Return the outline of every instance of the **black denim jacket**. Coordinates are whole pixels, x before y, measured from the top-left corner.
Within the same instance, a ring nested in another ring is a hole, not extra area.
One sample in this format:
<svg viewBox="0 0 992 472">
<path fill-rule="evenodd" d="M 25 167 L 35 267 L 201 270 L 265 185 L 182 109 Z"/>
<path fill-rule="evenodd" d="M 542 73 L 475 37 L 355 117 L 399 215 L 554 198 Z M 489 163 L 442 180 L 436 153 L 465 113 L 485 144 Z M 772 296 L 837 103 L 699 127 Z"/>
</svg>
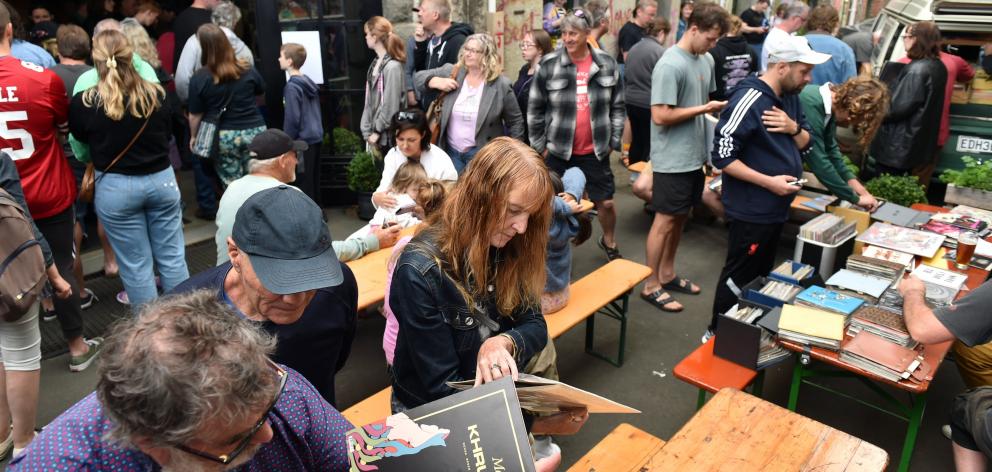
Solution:
<svg viewBox="0 0 992 472">
<path fill-rule="evenodd" d="M 443 262 L 431 240 L 428 230 L 416 237 L 406 246 L 395 267 L 391 284 L 389 304 L 399 323 L 399 330 L 392 369 L 394 395 L 406 408 L 414 408 L 457 392 L 445 382 L 474 379 L 478 352 L 484 340 L 504 332 L 513 339 L 516 345 L 515 359 L 520 370 L 524 367 L 531 357 L 543 349 L 547 341 L 547 326 L 538 304 L 519 309 L 509 317 L 500 316 L 492 299 L 480 300 L 476 308 L 470 310 L 456 284 L 439 266 Z"/>
</svg>

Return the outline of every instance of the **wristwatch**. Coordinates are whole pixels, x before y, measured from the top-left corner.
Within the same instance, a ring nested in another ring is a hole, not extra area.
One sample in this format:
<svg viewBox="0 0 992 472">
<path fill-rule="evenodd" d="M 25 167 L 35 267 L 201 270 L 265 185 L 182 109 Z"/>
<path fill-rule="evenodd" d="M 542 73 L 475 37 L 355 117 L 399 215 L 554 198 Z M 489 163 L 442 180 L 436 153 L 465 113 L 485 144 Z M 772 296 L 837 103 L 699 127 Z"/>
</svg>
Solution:
<svg viewBox="0 0 992 472">
<path fill-rule="evenodd" d="M 803 130 L 797 123 L 797 131 L 794 133 L 790 134 L 790 136 L 794 137 L 799 135 Z"/>
</svg>

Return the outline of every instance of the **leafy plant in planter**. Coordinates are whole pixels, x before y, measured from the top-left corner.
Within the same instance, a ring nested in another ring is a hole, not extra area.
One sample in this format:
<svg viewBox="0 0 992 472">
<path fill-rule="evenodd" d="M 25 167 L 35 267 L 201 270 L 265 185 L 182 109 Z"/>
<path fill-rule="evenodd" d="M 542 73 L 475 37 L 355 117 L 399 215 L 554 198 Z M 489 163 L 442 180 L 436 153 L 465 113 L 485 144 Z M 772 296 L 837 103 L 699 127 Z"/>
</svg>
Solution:
<svg viewBox="0 0 992 472">
<path fill-rule="evenodd" d="M 347 168 L 347 177 L 348 187 L 358 195 L 358 217 L 369 221 L 374 215 L 375 209 L 372 205 L 371 200 L 371 195 L 377 187 L 381 179 L 381 170 L 376 164 L 375 160 L 371 154 L 364 151 L 356 153 Z"/>
<path fill-rule="evenodd" d="M 865 184 L 866 189 L 875 197 L 901 205 L 906 206 L 910 206 L 916 203 L 927 203 L 926 193 L 924 187 L 920 184 L 915 176 L 896 176 L 884 174 L 871 180 Z"/>
<path fill-rule="evenodd" d="M 334 155 L 349 155 L 359 153 L 363 148 L 363 143 L 361 138 L 355 133 L 345 128 L 338 127 L 332 129 L 334 146 Z"/>
<path fill-rule="evenodd" d="M 960 159 L 966 164 L 963 170 L 947 170 L 942 173 L 940 177 L 940 181 L 948 184 L 952 184 L 958 187 L 964 187 L 987 191 L 992 191 L 992 158 L 983 162 L 970 156 L 964 156 Z"/>
</svg>

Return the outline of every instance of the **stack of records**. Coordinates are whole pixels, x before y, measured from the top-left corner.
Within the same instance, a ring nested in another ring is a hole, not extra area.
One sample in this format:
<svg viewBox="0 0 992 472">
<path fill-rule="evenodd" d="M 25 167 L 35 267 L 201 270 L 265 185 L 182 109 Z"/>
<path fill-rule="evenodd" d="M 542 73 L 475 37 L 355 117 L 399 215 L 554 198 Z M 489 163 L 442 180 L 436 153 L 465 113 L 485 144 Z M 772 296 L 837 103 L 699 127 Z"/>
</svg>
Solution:
<svg viewBox="0 0 992 472">
<path fill-rule="evenodd" d="M 773 278 L 780 278 L 798 283 L 813 275 L 815 268 L 809 265 L 794 262 L 790 260 L 786 260 L 772 271 L 769 275 Z"/>
<path fill-rule="evenodd" d="M 816 217 L 800 227 L 800 237 L 805 240 L 830 245 L 838 244 L 854 234 L 856 230 L 856 222 L 847 222 L 842 218 L 834 214 L 825 213 Z"/>
<path fill-rule="evenodd" d="M 853 336 L 860 332 L 865 331 L 886 339 L 901 346 L 912 348 L 916 348 L 917 342 L 911 338 L 901 313 L 879 306 L 864 306 L 851 316 L 848 327 L 848 334 Z"/>
<path fill-rule="evenodd" d="M 760 308 L 738 304 L 731 308 L 724 316 L 749 324 L 754 324 L 754 322 L 764 314 L 764 310 Z"/>
<path fill-rule="evenodd" d="M 922 355 L 915 350 L 894 344 L 883 338 L 866 331 L 862 331 L 845 343 L 839 357 L 843 361 L 863 369 L 885 379 L 895 382 L 902 380 L 907 380 L 920 374 L 918 371 L 922 364 Z M 923 380 L 919 377 L 912 380 Z"/>
<path fill-rule="evenodd" d="M 811 286 L 796 296 L 796 304 L 826 310 L 848 316 L 864 304 L 862 299 L 835 292 L 818 286 Z"/>
<path fill-rule="evenodd" d="M 959 205 L 950 210 L 950 213 L 960 215 L 967 216 L 979 221 L 984 222 L 986 226 L 985 231 L 992 227 L 992 211 L 972 207 L 964 205 Z"/>
<path fill-rule="evenodd" d="M 838 200 L 837 196 L 829 195 L 822 195 L 812 199 L 801 203 L 801 205 L 806 206 L 819 212 L 826 212 L 828 206 Z"/>
<path fill-rule="evenodd" d="M 885 291 L 887 289 L 892 286 L 894 280 L 881 278 L 854 271 L 847 269 L 842 269 L 838 271 L 825 282 L 834 291 L 860 298 L 872 304 L 876 303 Z"/>
<path fill-rule="evenodd" d="M 876 222 L 857 237 L 857 241 L 885 248 L 908 253 L 928 258 L 934 257 L 944 241 L 944 236 L 929 232 L 916 230 L 903 227 L 895 226 L 880 222 Z"/>
<path fill-rule="evenodd" d="M 879 299 L 877 306 L 885 309 L 899 313 L 902 313 L 903 303 L 903 299 L 897 288 L 893 287 L 886 290 Z"/>
<path fill-rule="evenodd" d="M 904 270 L 911 270 L 915 261 L 915 257 L 911 254 L 890 249 L 883 248 L 876 246 L 866 245 L 862 252 L 862 256 L 873 258 L 900 264 L 904 267 Z"/>
<path fill-rule="evenodd" d="M 949 305 L 955 298 L 967 280 L 967 275 L 936 268 L 925 264 L 921 264 L 913 271 L 912 275 L 922 280 L 926 286 L 926 298 L 928 302 L 940 306 Z"/>
<path fill-rule="evenodd" d="M 796 294 L 800 291 L 802 287 L 784 282 L 771 280 L 759 290 L 759 293 L 775 299 L 788 302 L 793 299 Z"/>
<path fill-rule="evenodd" d="M 757 369 L 759 370 L 776 363 L 781 360 L 791 355 L 791 352 L 776 342 L 773 336 L 768 332 L 762 329 L 760 346 L 757 364 Z"/>
<path fill-rule="evenodd" d="M 863 273 L 880 278 L 893 280 L 893 286 L 900 280 L 905 272 L 905 266 L 899 263 L 887 261 L 855 254 L 848 257 L 846 265 L 847 269 Z"/>
<path fill-rule="evenodd" d="M 779 324 L 778 336 L 782 339 L 836 351 L 840 348 L 840 344 L 845 332 L 845 316 L 839 314 L 804 306 L 783 304 Z"/>
</svg>

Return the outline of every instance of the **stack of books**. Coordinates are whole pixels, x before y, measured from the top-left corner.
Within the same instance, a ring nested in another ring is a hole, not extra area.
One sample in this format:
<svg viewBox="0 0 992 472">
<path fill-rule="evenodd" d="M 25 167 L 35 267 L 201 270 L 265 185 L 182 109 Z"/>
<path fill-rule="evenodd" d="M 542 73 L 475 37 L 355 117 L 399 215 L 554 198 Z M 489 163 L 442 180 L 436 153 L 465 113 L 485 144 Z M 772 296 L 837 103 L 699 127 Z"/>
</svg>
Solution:
<svg viewBox="0 0 992 472">
<path fill-rule="evenodd" d="M 848 222 L 839 216 L 829 213 L 823 213 L 800 227 L 800 232 L 799 236 L 804 240 L 829 245 L 837 244 L 848 238 L 856 232 L 856 222 Z"/>
<path fill-rule="evenodd" d="M 866 245 L 862 252 L 862 256 L 878 259 L 895 263 L 902 265 L 905 270 L 911 270 L 915 261 L 915 257 L 911 254 L 895 250 L 870 245 Z"/>
<path fill-rule="evenodd" d="M 791 352 L 778 343 L 776 341 L 773 335 L 766 330 L 762 330 L 761 339 L 757 364 L 757 370 L 759 370 L 776 363 L 790 356 Z"/>
<path fill-rule="evenodd" d="M 866 331 L 862 331 L 845 343 L 839 355 L 840 359 L 849 364 L 854 365 L 885 379 L 895 382 L 910 379 L 922 364 L 922 355 L 913 349 L 897 345 L 883 338 Z"/>
<path fill-rule="evenodd" d="M 812 286 L 797 295 L 795 304 L 831 311 L 845 316 L 849 316 L 856 310 L 864 304 L 864 300 L 846 295 L 818 286 Z"/>
<path fill-rule="evenodd" d="M 887 261 L 855 254 L 848 257 L 846 265 L 847 269 L 876 277 L 893 281 L 892 285 L 895 285 L 901 279 L 905 272 L 905 266 L 899 263 Z"/>
<path fill-rule="evenodd" d="M 854 312 L 850 319 L 847 334 L 854 336 L 860 332 L 865 331 L 904 347 L 915 348 L 917 343 L 910 335 L 903 316 L 900 312 L 879 306 L 865 306 Z"/>
<path fill-rule="evenodd" d="M 799 343 L 831 350 L 839 350 L 845 331 L 845 323 L 846 317 L 843 315 L 805 306 L 787 304 L 782 307 L 778 330 L 778 336 L 783 339 Z"/>
<path fill-rule="evenodd" d="M 940 306 L 949 305 L 955 298 L 967 280 L 967 275 L 960 273 L 948 271 L 924 264 L 920 264 L 912 273 L 913 276 L 922 280 L 926 286 L 926 300 L 931 303 Z"/>
<path fill-rule="evenodd" d="M 877 303 L 885 290 L 892 286 L 894 280 L 877 277 L 860 272 L 847 269 L 841 269 L 828 279 L 826 283 L 828 287 L 837 292 L 860 298 L 871 304 Z"/>
</svg>

